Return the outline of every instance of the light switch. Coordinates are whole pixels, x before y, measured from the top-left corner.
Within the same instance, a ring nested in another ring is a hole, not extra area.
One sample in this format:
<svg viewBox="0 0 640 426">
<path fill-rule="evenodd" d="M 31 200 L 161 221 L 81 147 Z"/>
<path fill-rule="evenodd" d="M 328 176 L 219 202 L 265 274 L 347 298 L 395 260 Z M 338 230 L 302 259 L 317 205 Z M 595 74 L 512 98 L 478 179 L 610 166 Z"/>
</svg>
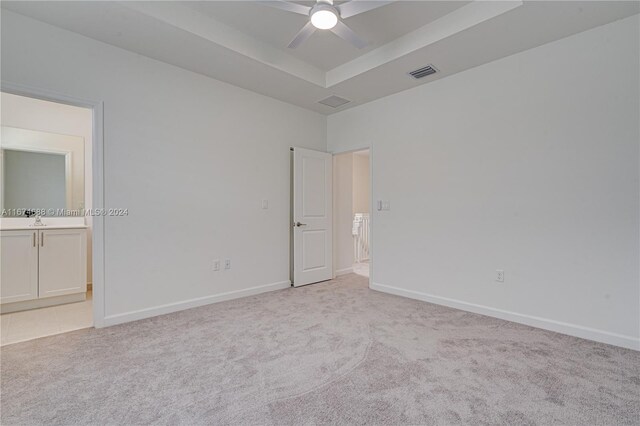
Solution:
<svg viewBox="0 0 640 426">
<path fill-rule="evenodd" d="M 384 200 L 378 200 L 377 203 L 377 210 L 380 211 L 386 211 L 390 210 L 390 201 Z"/>
<path fill-rule="evenodd" d="M 261 203 L 261 207 L 264 211 L 265 210 L 269 208 L 268 205 L 268 200 L 264 199 L 263 199 Z"/>
</svg>

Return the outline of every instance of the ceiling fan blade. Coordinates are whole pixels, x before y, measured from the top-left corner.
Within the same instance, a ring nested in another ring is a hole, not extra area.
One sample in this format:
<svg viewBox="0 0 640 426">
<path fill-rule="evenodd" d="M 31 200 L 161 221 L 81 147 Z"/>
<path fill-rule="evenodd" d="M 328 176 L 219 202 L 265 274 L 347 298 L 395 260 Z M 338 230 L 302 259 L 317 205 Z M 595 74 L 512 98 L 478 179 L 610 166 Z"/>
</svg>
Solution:
<svg viewBox="0 0 640 426">
<path fill-rule="evenodd" d="M 361 38 L 346 25 L 342 21 L 338 20 L 337 25 L 330 30 L 340 37 L 349 42 L 359 49 L 361 49 L 368 45 L 368 42 Z"/>
<path fill-rule="evenodd" d="M 275 1 L 264 1 L 258 2 L 261 4 L 287 11 L 303 15 L 308 16 L 311 8 L 310 7 L 282 0 Z"/>
<path fill-rule="evenodd" d="M 392 1 L 386 1 L 378 0 L 380 1 L 357 0 L 352 0 L 345 3 L 343 3 L 337 6 L 340 12 L 341 18 L 345 19 L 386 5 L 394 2 Z"/>
<path fill-rule="evenodd" d="M 298 33 L 293 39 L 288 46 L 289 48 L 294 49 L 296 48 L 309 38 L 315 31 L 317 29 L 309 21 Z"/>
</svg>

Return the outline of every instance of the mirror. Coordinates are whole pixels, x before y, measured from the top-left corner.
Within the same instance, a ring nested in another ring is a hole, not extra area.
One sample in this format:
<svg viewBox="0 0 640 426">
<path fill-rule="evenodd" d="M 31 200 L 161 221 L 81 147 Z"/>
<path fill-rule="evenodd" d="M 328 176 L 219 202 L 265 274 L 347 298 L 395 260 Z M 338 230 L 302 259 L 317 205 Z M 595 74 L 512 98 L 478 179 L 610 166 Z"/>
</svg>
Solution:
<svg viewBox="0 0 640 426">
<path fill-rule="evenodd" d="M 0 200 L 2 217 L 29 217 L 37 215 L 46 216 L 63 216 L 82 215 L 84 207 L 84 139 L 80 137 L 35 131 L 2 126 L 2 142 L 0 146 Z"/>
</svg>

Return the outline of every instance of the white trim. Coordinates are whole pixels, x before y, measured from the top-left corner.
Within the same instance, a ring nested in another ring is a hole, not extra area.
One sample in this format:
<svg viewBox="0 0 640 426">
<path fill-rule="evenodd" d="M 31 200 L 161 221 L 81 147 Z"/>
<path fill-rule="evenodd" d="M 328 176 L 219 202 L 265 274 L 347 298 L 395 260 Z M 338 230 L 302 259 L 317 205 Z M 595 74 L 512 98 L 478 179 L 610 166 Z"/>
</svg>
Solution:
<svg viewBox="0 0 640 426">
<path fill-rule="evenodd" d="M 28 86 L 2 80 L 1 85 L 1 91 L 8 93 L 64 104 L 92 109 L 93 113 L 92 158 L 92 178 L 93 182 L 92 205 L 93 210 L 104 210 L 104 152 L 103 129 L 103 101 L 81 99 L 61 94 L 40 88 Z M 105 260 L 104 237 L 105 231 L 104 218 L 101 214 L 92 218 L 92 263 L 93 299 L 93 311 L 94 327 L 99 328 L 105 326 L 104 318 L 105 314 L 105 275 Z"/>
<path fill-rule="evenodd" d="M 294 56 L 282 49 L 277 48 L 263 41 L 248 35 L 210 16 L 205 16 L 177 2 L 120 2 L 121 5 L 165 23 L 210 42 L 213 44 L 280 71 L 284 72 L 320 87 L 326 87 L 326 72 Z"/>
<path fill-rule="evenodd" d="M 104 319 L 104 326 L 109 326 L 139 320 L 193 308 L 211 304 L 240 298 L 272 291 L 290 288 L 292 283 L 289 280 L 285 281 L 233 291 L 197 298 L 187 300 L 129 312 L 107 316 Z"/>
<path fill-rule="evenodd" d="M 351 273 L 353 273 L 353 267 L 348 267 L 350 268 L 346 268 L 338 270 L 335 271 L 335 276 L 339 276 L 344 275 Z"/>
<path fill-rule="evenodd" d="M 373 156 L 374 154 L 373 143 L 368 147 L 369 153 L 369 175 L 370 182 L 369 195 L 370 199 L 369 222 L 369 286 L 370 289 L 374 283 L 374 270 L 373 265 L 374 253 L 375 217 L 377 214 L 375 207 L 374 178 Z"/>
<path fill-rule="evenodd" d="M 534 316 L 507 311 L 499 309 L 448 298 L 432 295 L 426 293 L 389 286 L 373 282 L 370 287 L 374 290 L 444 306 L 484 315 L 509 321 L 581 338 L 640 351 L 640 338 L 605 331 L 568 323 Z"/>
<path fill-rule="evenodd" d="M 336 67 L 326 72 L 326 88 L 331 88 L 345 81 L 392 62 L 439 42 L 447 38 L 463 32 L 473 27 L 510 11 L 523 5 L 523 1 L 517 0 L 492 2 L 484 1 L 473 1 L 447 14 L 387 43 Z"/>
</svg>

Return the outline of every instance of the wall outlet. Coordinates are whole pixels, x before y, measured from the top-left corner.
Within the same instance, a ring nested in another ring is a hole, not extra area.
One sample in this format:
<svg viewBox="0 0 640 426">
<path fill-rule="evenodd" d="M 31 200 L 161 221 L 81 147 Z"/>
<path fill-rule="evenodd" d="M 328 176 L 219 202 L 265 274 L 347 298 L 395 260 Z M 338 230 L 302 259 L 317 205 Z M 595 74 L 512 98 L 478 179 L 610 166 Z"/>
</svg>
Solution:
<svg viewBox="0 0 640 426">
<path fill-rule="evenodd" d="M 213 270 L 215 271 L 219 271 L 221 266 L 220 260 L 217 260 L 217 259 L 213 261 Z"/>
<path fill-rule="evenodd" d="M 224 265 L 225 270 L 231 269 L 231 261 L 230 259 L 226 259 Z"/>
<path fill-rule="evenodd" d="M 504 282 L 504 270 L 502 270 L 498 269 L 497 271 L 496 269 L 496 276 L 495 280 L 498 282 Z"/>
</svg>

